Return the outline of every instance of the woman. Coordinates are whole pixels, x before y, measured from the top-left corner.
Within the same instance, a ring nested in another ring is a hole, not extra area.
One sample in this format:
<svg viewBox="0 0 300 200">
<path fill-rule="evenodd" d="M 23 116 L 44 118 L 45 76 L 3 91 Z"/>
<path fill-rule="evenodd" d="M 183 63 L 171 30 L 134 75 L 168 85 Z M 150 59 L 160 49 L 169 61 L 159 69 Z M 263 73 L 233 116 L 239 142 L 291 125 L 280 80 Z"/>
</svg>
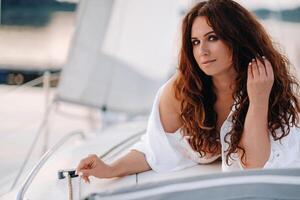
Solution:
<svg viewBox="0 0 300 200">
<path fill-rule="evenodd" d="M 300 109 L 297 97 L 298 84 L 288 71 L 290 65 L 287 59 L 276 50 L 264 29 L 255 18 L 244 8 L 234 1 L 228 0 L 210 0 L 199 3 L 192 8 L 183 19 L 182 30 L 182 44 L 179 59 L 178 71 L 157 93 L 149 120 L 147 132 L 142 138 L 140 143 L 133 147 L 129 153 L 110 165 L 106 164 L 95 155 L 91 155 L 80 162 L 77 169 L 85 181 L 89 181 L 89 176 L 104 178 L 120 176 L 146 171 L 152 169 L 159 172 L 179 170 L 200 163 L 209 163 L 221 157 L 223 171 L 253 168 L 268 168 L 300 166 L 300 133 L 298 127 L 298 114 Z"/>
</svg>

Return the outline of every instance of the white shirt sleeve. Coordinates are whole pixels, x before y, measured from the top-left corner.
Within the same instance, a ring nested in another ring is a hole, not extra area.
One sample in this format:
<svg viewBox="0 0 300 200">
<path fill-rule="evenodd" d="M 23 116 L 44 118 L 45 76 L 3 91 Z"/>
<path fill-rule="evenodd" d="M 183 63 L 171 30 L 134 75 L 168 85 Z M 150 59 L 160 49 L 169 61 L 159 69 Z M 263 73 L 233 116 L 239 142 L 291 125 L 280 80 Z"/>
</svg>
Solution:
<svg viewBox="0 0 300 200">
<path fill-rule="evenodd" d="M 177 134 L 169 134 L 165 132 L 163 128 L 160 120 L 159 109 L 159 98 L 164 86 L 162 86 L 158 91 L 155 98 L 150 116 L 149 116 L 147 129 L 146 134 L 142 136 L 140 141 L 131 148 L 139 151 L 145 154 L 146 159 L 148 163 L 153 170 L 157 172 L 167 172 L 180 170 L 189 167 L 196 165 L 198 162 L 191 158 L 192 157 L 189 151 L 186 147 L 184 142 L 185 138 L 181 137 Z M 203 159 L 203 163 L 213 162 L 220 156 L 216 156 L 216 157 L 208 159 Z"/>
<path fill-rule="evenodd" d="M 294 126 L 290 128 L 290 133 L 285 137 L 280 140 L 274 140 L 271 134 L 270 133 L 271 149 L 270 155 L 268 160 L 264 166 L 264 168 L 289 168 L 300 167 L 300 129 Z M 278 132 L 282 130 L 278 129 L 275 131 Z"/>
</svg>

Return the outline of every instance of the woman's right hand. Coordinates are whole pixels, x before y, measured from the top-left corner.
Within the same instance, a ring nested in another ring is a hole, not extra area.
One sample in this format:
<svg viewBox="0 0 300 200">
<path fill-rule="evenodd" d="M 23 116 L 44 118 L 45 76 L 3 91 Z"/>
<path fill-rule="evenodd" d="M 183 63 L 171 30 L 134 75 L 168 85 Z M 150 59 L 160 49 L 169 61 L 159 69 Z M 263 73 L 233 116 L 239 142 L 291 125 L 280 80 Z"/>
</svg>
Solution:
<svg viewBox="0 0 300 200">
<path fill-rule="evenodd" d="M 113 168 L 109 165 L 105 164 L 97 155 L 93 154 L 81 160 L 76 169 L 76 173 L 80 176 L 82 177 L 85 182 L 90 182 L 89 177 L 89 176 L 93 176 L 99 178 L 109 178 L 113 177 Z"/>
</svg>

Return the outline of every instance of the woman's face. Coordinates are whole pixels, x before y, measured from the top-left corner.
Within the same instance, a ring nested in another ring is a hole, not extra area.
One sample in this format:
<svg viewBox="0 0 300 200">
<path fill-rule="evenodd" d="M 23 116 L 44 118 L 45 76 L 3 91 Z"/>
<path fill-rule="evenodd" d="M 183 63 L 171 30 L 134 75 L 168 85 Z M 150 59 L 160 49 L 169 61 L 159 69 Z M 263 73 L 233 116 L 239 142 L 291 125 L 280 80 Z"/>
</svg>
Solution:
<svg viewBox="0 0 300 200">
<path fill-rule="evenodd" d="M 191 36 L 191 40 L 193 48 L 193 54 L 196 60 L 202 71 L 206 74 L 210 76 L 214 76 L 227 74 L 231 74 L 234 69 L 232 65 L 232 52 L 228 46 L 220 39 L 218 37 L 214 32 L 212 28 L 208 25 L 206 17 L 197 17 L 194 21 L 192 27 Z"/>
</svg>

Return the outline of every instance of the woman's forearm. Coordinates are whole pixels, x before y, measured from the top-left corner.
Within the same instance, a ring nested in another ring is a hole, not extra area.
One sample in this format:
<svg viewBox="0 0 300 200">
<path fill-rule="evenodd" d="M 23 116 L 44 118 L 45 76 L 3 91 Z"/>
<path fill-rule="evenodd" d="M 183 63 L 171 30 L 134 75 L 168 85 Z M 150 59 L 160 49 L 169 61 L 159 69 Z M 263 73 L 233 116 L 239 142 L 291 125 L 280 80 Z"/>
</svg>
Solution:
<svg viewBox="0 0 300 200">
<path fill-rule="evenodd" d="M 117 160 L 110 165 L 112 168 L 112 176 L 110 177 L 120 177 L 133 174 L 142 172 L 150 170 L 151 168 L 148 164 L 147 162 L 144 154 L 140 152 L 135 150 L 131 150 L 129 153 Z"/>
<path fill-rule="evenodd" d="M 242 137 L 240 142 L 240 146 L 245 150 L 245 156 L 246 157 L 242 158 L 242 151 L 239 151 L 239 155 L 242 160 L 242 164 L 246 168 L 260 168 L 264 166 L 268 159 L 270 154 L 270 144 L 268 126 L 268 108 L 269 98 L 274 81 L 273 67 L 268 59 L 263 56 L 263 60 L 254 57 L 248 66 L 247 83 L 247 90 L 250 104 L 248 110 L 245 121 L 244 126 Z"/>
<path fill-rule="evenodd" d="M 270 153 L 270 144 L 268 128 L 268 103 L 263 101 L 258 105 L 254 105 L 250 103 L 248 111 L 246 117 L 245 121 L 243 134 L 241 140 L 241 145 L 245 150 L 244 168 L 260 168 L 264 166 L 269 157 Z"/>
</svg>

